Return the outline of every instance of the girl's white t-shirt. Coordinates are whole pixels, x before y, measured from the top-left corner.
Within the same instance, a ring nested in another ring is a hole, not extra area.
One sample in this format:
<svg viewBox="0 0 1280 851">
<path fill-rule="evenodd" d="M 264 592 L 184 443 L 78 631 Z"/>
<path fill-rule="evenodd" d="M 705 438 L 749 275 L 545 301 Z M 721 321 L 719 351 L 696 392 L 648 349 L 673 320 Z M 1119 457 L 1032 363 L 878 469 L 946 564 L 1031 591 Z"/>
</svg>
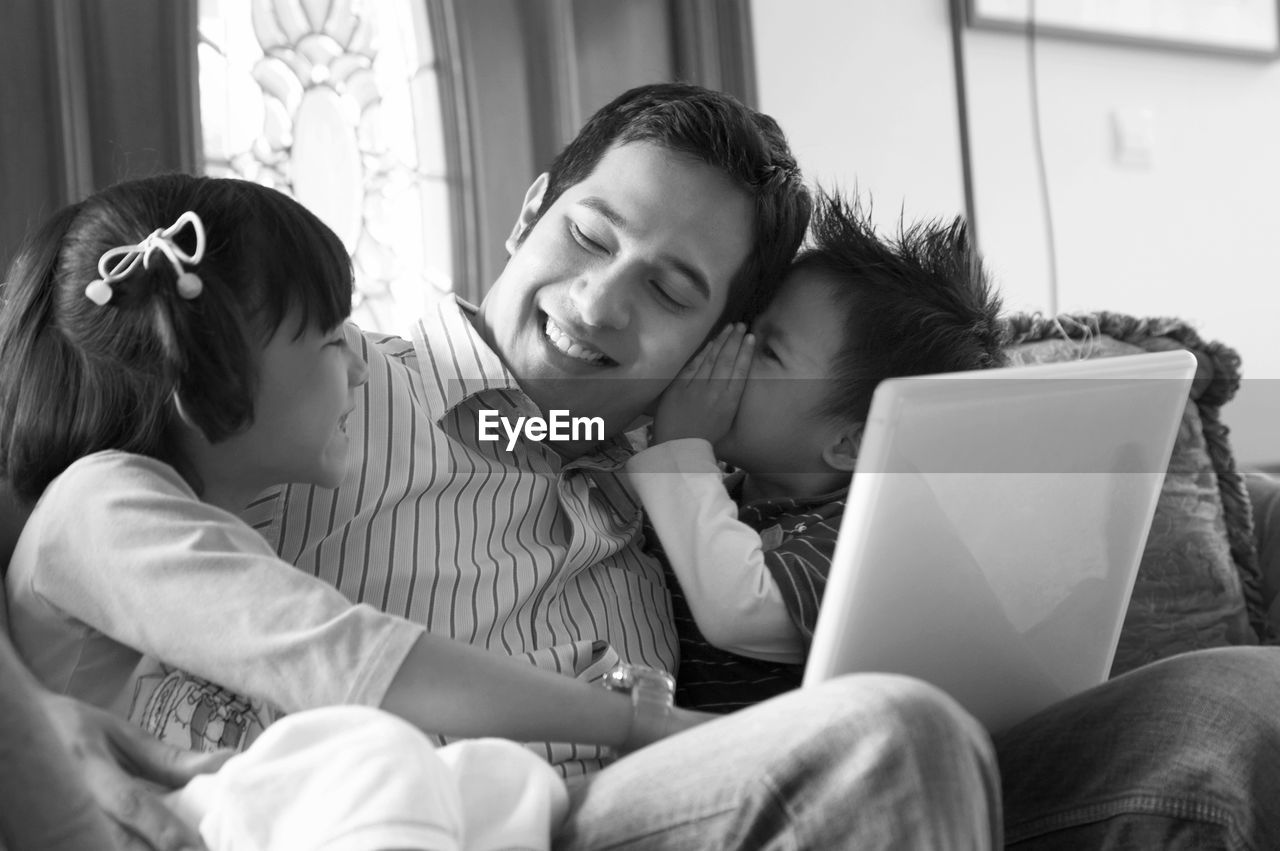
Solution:
<svg viewBox="0 0 1280 851">
<path fill-rule="evenodd" d="M 365 605 L 352 603 L 333 587 L 281 561 L 256 531 L 234 515 L 202 501 L 172 467 L 148 457 L 106 450 L 78 460 L 49 485 L 24 526 L 6 576 L 10 633 L 22 658 L 44 686 L 131 717 L 155 735 L 186 748 L 244 747 L 281 711 L 285 713 L 334 704 L 378 705 L 423 627 Z"/>
</svg>

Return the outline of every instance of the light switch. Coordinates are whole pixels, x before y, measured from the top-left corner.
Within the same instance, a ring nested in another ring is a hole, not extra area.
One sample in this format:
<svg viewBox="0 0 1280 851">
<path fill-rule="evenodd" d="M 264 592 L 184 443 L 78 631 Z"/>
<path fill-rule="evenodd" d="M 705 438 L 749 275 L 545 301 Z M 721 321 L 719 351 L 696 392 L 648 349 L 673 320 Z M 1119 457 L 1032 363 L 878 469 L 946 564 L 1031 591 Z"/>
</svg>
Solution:
<svg viewBox="0 0 1280 851">
<path fill-rule="evenodd" d="M 1138 169 L 1150 169 L 1153 163 L 1155 142 L 1155 122 L 1153 110 L 1145 108 L 1115 109 L 1111 113 L 1113 148 L 1113 156 L 1117 165 Z"/>
</svg>

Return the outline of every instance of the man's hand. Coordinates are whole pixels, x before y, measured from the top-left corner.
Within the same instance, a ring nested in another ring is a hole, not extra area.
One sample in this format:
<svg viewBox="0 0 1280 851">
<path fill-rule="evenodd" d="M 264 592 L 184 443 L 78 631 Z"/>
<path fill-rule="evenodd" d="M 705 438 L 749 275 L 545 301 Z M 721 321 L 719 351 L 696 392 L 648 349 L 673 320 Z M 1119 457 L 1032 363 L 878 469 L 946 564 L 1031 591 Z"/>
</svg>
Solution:
<svg viewBox="0 0 1280 851">
<path fill-rule="evenodd" d="M 205 848 L 202 840 L 161 802 L 160 794 L 182 786 L 198 774 L 215 771 L 229 758 L 231 752 L 201 753 L 184 751 L 157 741 L 123 719 L 74 699 L 46 692 L 41 696 L 47 717 L 76 766 L 80 778 L 116 828 L 119 848 L 152 851 L 173 851 Z"/>
<path fill-rule="evenodd" d="M 676 439 L 694 437 L 705 439 L 713 444 L 728 431 L 736 414 L 752 361 L 755 339 L 740 322 L 726 327 L 690 360 L 661 397 L 654 419 L 654 442 L 659 443 Z"/>
</svg>

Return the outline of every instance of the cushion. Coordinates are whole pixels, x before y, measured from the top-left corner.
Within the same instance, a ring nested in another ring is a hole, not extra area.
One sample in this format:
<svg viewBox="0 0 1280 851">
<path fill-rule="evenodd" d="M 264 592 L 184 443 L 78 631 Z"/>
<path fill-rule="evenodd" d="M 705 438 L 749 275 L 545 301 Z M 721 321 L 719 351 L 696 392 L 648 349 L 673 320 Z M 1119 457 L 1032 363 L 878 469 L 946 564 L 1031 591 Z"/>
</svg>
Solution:
<svg viewBox="0 0 1280 851">
<path fill-rule="evenodd" d="M 1111 313 L 1047 316 L 1017 313 L 1007 318 L 1010 335 L 1009 353 L 1012 364 L 1037 363 L 1084 357 L 1105 357 L 1182 347 L 1192 351 L 1201 362 L 1177 436 L 1111 671 L 1113 676 L 1158 659 L 1194 649 L 1256 643 L 1269 638 L 1248 495 L 1227 441 L 1227 430 L 1219 418 L 1220 406 L 1234 396 L 1239 384 L 1239 358 L 1236 352 L 1218 343 L 1205 343 L 1187 324 L 1175 319 L 1142 319 Z"/>
<path fill-rule="evenodd" d="M 1245 480 L 1251 506 L 1265 603 L 1267 607 L 1268 623 L 1273 633 L 1280 628 L 1280 479 L 1271 472 L 1254 471 L 1245 473 Z"/>
</svg>

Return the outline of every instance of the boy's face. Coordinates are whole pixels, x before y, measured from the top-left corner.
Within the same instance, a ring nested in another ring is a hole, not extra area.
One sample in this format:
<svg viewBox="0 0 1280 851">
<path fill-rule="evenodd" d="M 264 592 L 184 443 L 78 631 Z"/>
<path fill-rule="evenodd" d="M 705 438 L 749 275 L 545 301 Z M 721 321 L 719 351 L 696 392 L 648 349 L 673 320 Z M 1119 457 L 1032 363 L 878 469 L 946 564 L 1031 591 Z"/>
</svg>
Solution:
<svg viewBox="0 0 1280 851">
<path fill-rule="evenodd" d="M 619 433 L 649 406 L 703 341 L 724 309 L 731 279 L 744 262 L 752 242 L 754 213 L 750 197 L 717 168 L 644 141 L 610 148 L 587 179 L 567 189 L 520 242 L 508 241 L 512 257 L 483 301 L 477 326 L 543 413 L 554 409 L 569 410 L 573 416 L 604 417 L 607 434 Z M 532 186 L 516 231 L 521 232 L 540 203 L 545 183 L 542 177 Z"/>
<path fill-rule="evenodd" d="M 844 326 L 843 311 L 835 308 L 819 271 L 802 270 L 789 274 L 775 299 L 751 326 L 756 339 L 754 356 L 737 413 L 729 432 L 714 445 L 717 457 L 747 471 L 758 482 L 777 482 L 788 476 L 832 473 L 822 460 L 822 450 L 842 432 L 841 427 L 817 413 L 831 388 L 832 367 L 843 342 Z"/>
</svg>

